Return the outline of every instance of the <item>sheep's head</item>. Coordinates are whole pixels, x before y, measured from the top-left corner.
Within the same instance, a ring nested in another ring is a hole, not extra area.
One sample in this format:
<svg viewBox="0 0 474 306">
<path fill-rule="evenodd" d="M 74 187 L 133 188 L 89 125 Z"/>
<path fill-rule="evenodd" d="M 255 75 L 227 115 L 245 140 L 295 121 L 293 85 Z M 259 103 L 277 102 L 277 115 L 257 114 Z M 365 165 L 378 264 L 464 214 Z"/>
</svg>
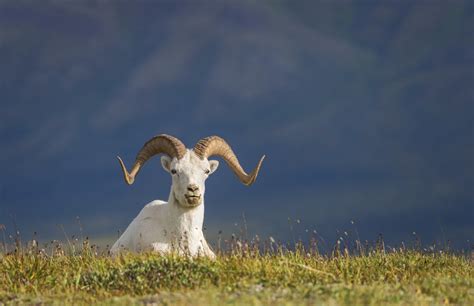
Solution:
<svg viewBox="0 0 474 306">
<path fill-rule="evenodd" d="M 120 157 L 118 157 L 124 176 L 125 180 L 129 185 L 133 184 L 135 177 L 144 163 L 153 156 L 162 153 L 166 154 L 161 159 L 162 167 L 171 174 L 173 182 L 172 187 L 172 191 L 173 195 L 179 204 L 186 207 L 194 207 L 202 204 L 205 188 L 205 179 L 217 169 L 219 162 L 215 160 L 208 160 L 208 157 L 215 155 L 223 158 L 242 183 L 246 185 L 250 185 L 255 181 L 262 163 L 265 156 L 263 156 L 253 171 L 249 175 L 242 169 L 236 156 L 228 144 L 221 138 L 217 136 L 213 136 L 201 139 L 192 150 L 187 150 L 182 142 L 176 138 L 168 135 L 158 135 L 149 140 L 138 153 L 135 163 L 130 173 L 129 173 Z"/>
<path fill-rule="evenodd" d="M 210 175 L 217 169 L 219 162 L 215 160 L 200 159 L 193 151 L 188 150 L 181 159 L 173 158 L 165 155 L 161 157 L 161 162 L 164 169 L 172 175 L 172 193 L 175 198 L 182 206 L 191 207 L 197 206 L 202 203 L 205 190 L 205 182 L 209 175 Z"/>
</svg>

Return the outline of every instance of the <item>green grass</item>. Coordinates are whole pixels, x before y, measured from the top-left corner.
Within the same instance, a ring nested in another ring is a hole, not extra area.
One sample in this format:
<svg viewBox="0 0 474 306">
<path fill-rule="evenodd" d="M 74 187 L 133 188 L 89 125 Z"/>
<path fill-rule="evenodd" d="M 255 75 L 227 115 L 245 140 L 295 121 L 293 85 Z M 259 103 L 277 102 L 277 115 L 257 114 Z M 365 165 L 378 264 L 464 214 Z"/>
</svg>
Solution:
<svg viewBox="0 0 474 306">
<path fill-rule="evenodd" d="M 396 304 L 404 305 L 408 304 L 425 305 L 452 303 L 474 305 L 474 269 L 472 259 L 443 252 L 427 254 L 416 251 L 394 251 L 387 253 L 381 250 L 375 250 L 357 255 L 339 252 L 329 257 L 300 249 L 294 252 L 281 250 L 262 254 L 256 250 L 244 252 L 231 252 L 219 255 L 215 261 L 204 258 L 187 258 L 174 255 L 160 256 L 155 254 L 125 255 L 115 258 L 96 254 L 89 249 L 66 256 L 60 248 L 48 253 L 35 247 L 7 254 L 0 254 L 0 303 L 26 303 L 71 304 L 110 303 L 127 305 L 153 303 L 173 305 L 216 305 L 229 304 L 250 305 L 361 304 L 365 305 Z"/>
</svg>

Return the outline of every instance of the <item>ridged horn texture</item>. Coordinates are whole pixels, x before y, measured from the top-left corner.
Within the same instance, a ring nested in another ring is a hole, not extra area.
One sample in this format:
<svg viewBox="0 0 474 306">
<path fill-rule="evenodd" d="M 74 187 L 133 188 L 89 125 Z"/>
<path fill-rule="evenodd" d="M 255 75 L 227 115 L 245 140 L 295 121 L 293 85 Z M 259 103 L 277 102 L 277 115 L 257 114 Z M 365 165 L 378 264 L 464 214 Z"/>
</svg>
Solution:
<svg viewBox="0 0 474 306">
<path fill-rule="evenodd" d="M 252 184 L 256 179 L 261 166 L 264 159 L 266 155 L 263 155 L 257 165 L 250 174 L 246 173 L 241 166 L 236 156 L 230 147 L 225 140 L 218 136 L 212 136 L 201 139 L 196 145 L 193 150 L 201 159 L 210 157 L 214 155 L 223 158 L 232 170 L 243 184 L 248 186 Z"/>
<path fill-rule="evenodd" d="M 186 154 L 186 148 L 182 142 L 178 139 L 172 136 L 164 134 L 162 134 L 152 138 L 145 143 L 137 155 L 135 162 L 130 173 L 127 170 L 121 158 L 118 155 L 117 157 L 120 163 L 124 176 L 126 183 L 130 185 L 133 184 L 135 177 L 138 173 L 140 169 L 145 163 L 149 159 L 155 155 L 162 153 L 166 154 L 172 158 L 177 157 L 175 158 L 180 159 Z"/>
</svg>

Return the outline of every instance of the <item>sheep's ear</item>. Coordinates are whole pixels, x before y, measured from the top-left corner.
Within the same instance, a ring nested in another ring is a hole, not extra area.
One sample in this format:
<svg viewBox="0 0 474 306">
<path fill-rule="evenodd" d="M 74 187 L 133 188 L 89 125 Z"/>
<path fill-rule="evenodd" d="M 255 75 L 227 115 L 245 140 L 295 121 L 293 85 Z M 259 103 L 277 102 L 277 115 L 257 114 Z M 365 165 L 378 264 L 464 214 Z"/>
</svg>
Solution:
<svg viewBox="0 0 474 306">
<path fill-rule="evenodd" d="M 161 162 L 162 166 L 165 171 L 170 172 L 170 169 L 172 160 L 169 156 L 163 155 L 161 158 Z"/>
<path fill-rule="evenodd" d="M 215 160 L 211 160 L 209 161 L 210 167 L 210 174 L 212 174 L 216 169 L 217 171 L 217 169 L 219 165 L 219 161 Z"/>
</svg>

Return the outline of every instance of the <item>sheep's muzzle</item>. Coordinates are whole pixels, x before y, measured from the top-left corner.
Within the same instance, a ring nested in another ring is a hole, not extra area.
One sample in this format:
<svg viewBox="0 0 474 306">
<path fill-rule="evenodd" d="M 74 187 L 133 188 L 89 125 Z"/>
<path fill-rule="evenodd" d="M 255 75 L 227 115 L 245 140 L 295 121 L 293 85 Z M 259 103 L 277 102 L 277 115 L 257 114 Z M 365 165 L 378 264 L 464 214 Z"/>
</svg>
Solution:
<svg viewBox="0 0 474 306">
<path fill-rule="evenodd" d="M 200 204 L 201 202 L 201 195 L 191 194 L 185 194 L 185 197 L 188 205 L 192 206 L 196 206 Z"/>
</svg>

